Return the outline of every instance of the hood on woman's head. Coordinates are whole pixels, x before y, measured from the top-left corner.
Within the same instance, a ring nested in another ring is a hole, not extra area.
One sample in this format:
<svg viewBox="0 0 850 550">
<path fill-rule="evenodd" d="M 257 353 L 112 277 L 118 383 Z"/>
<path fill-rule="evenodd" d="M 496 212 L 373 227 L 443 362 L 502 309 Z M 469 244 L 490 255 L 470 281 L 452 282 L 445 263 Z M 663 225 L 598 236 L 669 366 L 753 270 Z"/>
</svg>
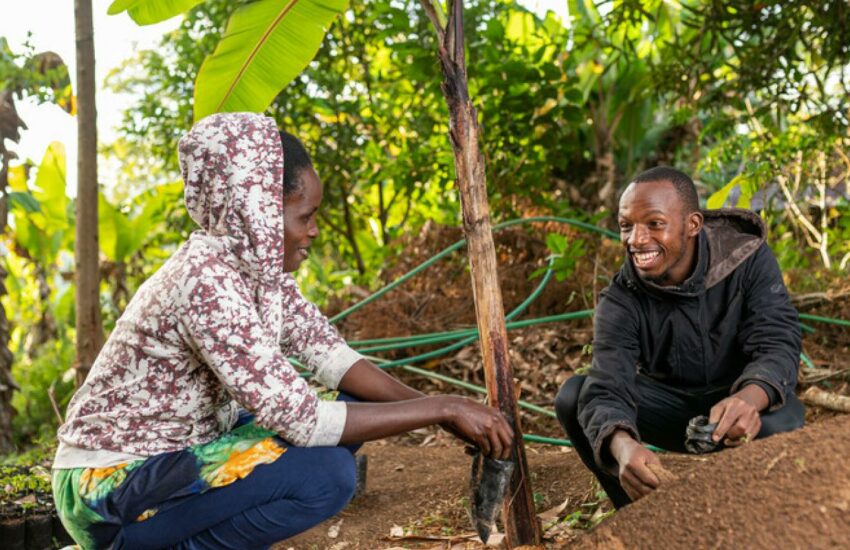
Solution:
<svg viewBox="0 0 850 550">
<path fill-rule="evenodd" d="M 190 132 L 180 139 L 178 148 L 180 165 L 184 183 L 185 205 L 191 217 L 208 236 L 223 238 L 227 247 L 259 274 L 266 273 L 273 274 L 282 269 L 283 246 L 283 153 L 277 127 L 272 119 L 256 113 L 220 113 L 206 117 L 194 125 Z"/>
</svg>

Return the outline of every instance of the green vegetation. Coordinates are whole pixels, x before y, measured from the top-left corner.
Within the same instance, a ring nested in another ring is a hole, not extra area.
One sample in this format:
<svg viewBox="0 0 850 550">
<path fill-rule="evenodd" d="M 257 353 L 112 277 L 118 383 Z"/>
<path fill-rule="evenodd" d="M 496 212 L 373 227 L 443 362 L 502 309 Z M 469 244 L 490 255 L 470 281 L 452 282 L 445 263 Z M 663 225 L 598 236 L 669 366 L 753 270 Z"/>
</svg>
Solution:
<svg viewBox="0 0 850 550">
<path fill-rule="evenodd" d="M 794 292 L 821 291 L 850 270 L 850 222 L 847 189 L 850 166 L 850 31 L 845 23 L 850 11 L 845 0 L 781 2 L 622 0 L 614 3 L 570 0 L 568 26 L 551 14 L 540 18 L 511 0 L 471 0 L 465 4 L 470 90 L 482 124 L 491 212 L 495 222 L 532 214 L 566 216 L 609 227 L 619 187 L 639 170 L 664 162 L 693 174 L 709 207 L 736 206 L 758 209 L 771 228 L 771 242 Z M 420 4 L 409 0 L 352 0 L 331 25 L 313 60 L 276 60 L 282 71 L 273 82 L 238 88 L 251 102 L 230 105 L 203 86 L 233 78 L 232 65 L 216 65 L 222 37 L 235 31 L 242 4 L 222 0 L 166 2 L 188 12 L 155 50 L 142 51 L 108 76 L 108 85 L 136 102 L 126 112 L 117 141 L 102 145 L 102 158 L 119 167 L 114 181 L 103 181 L 100 204 L 101 302 L 106 330 L 110 329 L 137 288 L 193 230 L 182 206 L 175 143 L 199 114 L 224 106 L 263 109 L 307 143 L 325 185 L 322 236 L 300 276 L 306 295 L 323 305 L 332 295 L 350 303 L 353 289 L 373 290 L 412 253 L 405 244 L 429 222 L 458 226 L 460 213 L 434 37 Z M 1 146 L 3 197 L 5 293 L 1 299 L 8 321 L 8 346 L 14 356 L 14 441 L 19 450 L 52 434 L 73 390 L 74 294 L 74 199 L 66 192 L 64 148 L 55 142 L 40 159 L 16 159 Z M 31 50 L 15 53 L 0 39 L 0 92 L 11 98 L 33 97 L 74 111 L 65 65 Z M 576 236 L 554 234 L 547 241 L 558 281 L 593 268 L 592 246 Z M 154 13 L 157 4 L 117 0 L 110 9 L 130 12 L 139 21 L 157 21 L 169 13 Z M 8 112 L 0 111 L 2 137 L 14 138 Z M 291 20 L 274 32 L 285 35 Z M 0 389 L 10 386 L 0 375 Z"/>
</svg>

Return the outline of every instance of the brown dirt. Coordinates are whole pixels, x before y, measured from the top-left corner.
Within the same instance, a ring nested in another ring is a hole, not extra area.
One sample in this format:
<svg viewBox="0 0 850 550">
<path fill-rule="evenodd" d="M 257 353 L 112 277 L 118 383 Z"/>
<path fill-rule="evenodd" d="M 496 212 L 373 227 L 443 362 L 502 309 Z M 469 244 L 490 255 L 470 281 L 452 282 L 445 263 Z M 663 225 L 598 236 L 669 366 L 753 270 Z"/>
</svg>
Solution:
<svg viewBox="0 0 850 550">
<path fill-rule="evenodd" d="M 590 534 L 582 538 L 577 548 L 657 548 L 661 542 L 667 548 L 846 548 L 850 537 L 850 424 L 850 415 L 824 421 L 794 433 L 785 434 L 720 453 L 678 481 L 668 483 L 651 496 L 628 507 Z"/>
<path fill-rule="evenodd" d="M 850 536 L 850 421 L 850 415 L 826 419 L 804 429 L 707 456 L 664 454 L 661 459 L 671 475 L 657 492 L 613 515 L 609 501 L 599 501 L 598 487 L 573 450 L 533 445 L 528 447 L 531 478 L 539 513 L 547 512 L 545 548 L 656 548 L 661 544 L 672 549 L 753 547 L 814 548 L 845 548 Z M 476 540 L 467 513 L 469 459 L 458 446 L 410 447 L 399 441 L 368 444 L 363 450 L 369 457 L 369 477 L 366 491 L 338 516 L 293 539 L 276 545 L 276 550 L 418 548 L 484 549 Z M 601 521 L 600 527 L 588 533 L 577 529 Z M 403 530 L 404 538 L 390 536 L 394 528 Z M 328 536 L 335 526 L 339 527 L 337 537 Z"/>
<path fill-rule="evenodd" d="M 335 548 L 339 550 L 391 548 L 403 546 L 422 548 L 445 548 L 446 541 L 461 548 L 483 548 L 483 544 L 472 542 L 474 531 L 468 515 L 468 490 L 470 459 L 460 446 L 411 447 L 395 442 L 387 444 L 375 443 L 366 445 L 363 450 L 369 458 L 367 489 L 363 495 L 357 497 L 342 513 L 299 536 L 276 546 L 276 550 Z M 528 451 L 532 480 L 540 510 L 551 508 L 567 499 L 573 509 L 596 493 L 595 482 L 572 450 L 530 445 Z M 443 540 L 390 539 L 393 526 L 403 527 L 406 536 L 456 537 Z M 338 538 L 330 538 L 327 531 L 341 520 Z"/>
</svg>

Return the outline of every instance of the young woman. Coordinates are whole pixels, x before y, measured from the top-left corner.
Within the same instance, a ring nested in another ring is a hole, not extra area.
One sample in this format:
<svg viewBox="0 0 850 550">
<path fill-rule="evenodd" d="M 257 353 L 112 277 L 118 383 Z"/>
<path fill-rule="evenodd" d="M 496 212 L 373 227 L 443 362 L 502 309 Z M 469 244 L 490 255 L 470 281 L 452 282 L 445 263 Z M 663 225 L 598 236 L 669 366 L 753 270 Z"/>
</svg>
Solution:
<svg viewBox="0 0 850 550">
<path fill-rule="evenodd" d="M 323 194 L 320 181 L 303 146 L 293 136 L 278 132 L 272 120 L 254 113 L 215 114 L 199 122 L 180 142 L 179 149 L 187 209 L 200 228 L 136 293 L 68 408 L 67 420 L 59 430 L 59 446 L 54 465 L 54 495 L 61 520 L 83 548 L 262 548 L 300 532 L 337 513 L 351 498 L 355 483 L 353 451 L 359 443 L 438 423 L 497 459 L 508 457 L 513 433 L 500 412 L 460 396 L 425 396 L 392 378 L 350 348 L 316 308 L 302 297 L 290 273 L 298 268 L 318 234 L 316 218 Z M 297 356 L 322 384 L 354 398 L 334 401 L 320 400 L 285 357 Z"/>
</svg>

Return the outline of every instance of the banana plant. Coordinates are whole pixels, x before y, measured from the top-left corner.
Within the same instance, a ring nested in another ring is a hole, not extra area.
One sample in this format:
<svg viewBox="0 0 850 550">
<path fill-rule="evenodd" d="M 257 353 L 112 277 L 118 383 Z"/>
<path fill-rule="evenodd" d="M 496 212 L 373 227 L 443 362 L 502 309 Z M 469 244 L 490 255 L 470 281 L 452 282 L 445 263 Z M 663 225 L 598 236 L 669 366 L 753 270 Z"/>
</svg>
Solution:
<svg viewBox="0 0 850 550">
<path fill-rule="evenodd" d="M 26 188 L 26 168 L 22 166 L 11 167 L 9 162 L 18 157 L 14 152 L 6 149 L 6 139 L 16 143 L 20 137 L 20 130 L 28 128 L 16 112 L 15 99 L 27 96 L 41 102 L 52 101 L 71 114 L 75 113 L 75 101 L 71 88 L 67 68 L 61 58 L 53 52 L 45 52 L 35 55 L 20 55 L 13 52 L 4 38 L 0 37 L 0 232 L 6 233 L 9 209 L 17 208 L 29 214 L 40 213 L 40 206 Z M 0 453 L 10 450 L 12 429 L 11 420 L 13 413 L 11 405 L 12 392 L 18 388 L 11 374 L 13 355 L 9 349 L 10 335 L 5 304 L 0 309 Z M 0 298 L 6 303 L 7 289 L 2 283 L 6 279 L 7 271 L 4 265 L 0 264 Z M 25 182 L 21 189 L 8 190 L 11 181 L 16 180 Z M 50 169 L 46 169 L 43 178 L 47 178 Z"/>
<path fill-rule="evenodd" d="M 38 168 L 33 189 L 29 188 L 25 171 L 12 169 L 9 174 L 10 202 L 13 228 L 13 239 L 17 249 L 43 270 L 55 264 L 59 251 L 64 247 L 72 246 L 73 230 L 73 205 L 66 193 L 66 159 L 64 145 L 59 142 L 53 142 L 49 146 Z"/>
<path fill-rule="evenodd" d="M 27 352 L 31 353 L 43 344 L 57 336 L 57 327 L 51 306 L 51 298 L 54 292 L 50 281 L 57 271 L 61 250 L 73 250 L 73 228 L 74 224 L 73 205 L 66 193 L 66 159 L 64 147 L 60 142 L 53 142 L 49 146 L 38 168 L 32 189 L 27 180 L 27 170 L 16 167 L 10 170 L 8 181 L 11 191 L 9 195 L 13 226 L 12 240 L 16 255 L 26 262 L 34 280 L 37 297 L 35 306 L 40 313 L 27 339 Z"/>
<path fill-rule="evenodd" d="M 178 202 L 183 189 L 180 182 L 160 185 L 148 191 L 125 207 L 112 204 L 102 193 L 99 197 L 99 212 L 98 227 L 100 239 L 100 250 L 105 260 L 102 267 L 102 275 L 113 280 L 112 302 L 115 308 L 119 312 L 125 307 L 130 295 L 128 284 L 128 270 L 131 260 L 149 245 L 152 239 L 162 233 L 161 227 L 171 207 Z"/>
<path fill-rule="evenodd" d="M 347 7 L 349 0 L 258 0 L 246 3 L 233 13 L 226 28 L 225 33 L 214 52 L 205 59 L 196 78 L 194 100 L 194 117 L 196 121 L 212 113 L 227 111 L 249 111 L 260 112 L 266 109 L 278 93 L 301 72 L 314 57 L 333 19 Z M 109 7 L 108 14 L 117 14 L 125 11 L 140 25 L 156 23 L 189 10 L 204 0 L 115 0 Z"/>
</svg>

